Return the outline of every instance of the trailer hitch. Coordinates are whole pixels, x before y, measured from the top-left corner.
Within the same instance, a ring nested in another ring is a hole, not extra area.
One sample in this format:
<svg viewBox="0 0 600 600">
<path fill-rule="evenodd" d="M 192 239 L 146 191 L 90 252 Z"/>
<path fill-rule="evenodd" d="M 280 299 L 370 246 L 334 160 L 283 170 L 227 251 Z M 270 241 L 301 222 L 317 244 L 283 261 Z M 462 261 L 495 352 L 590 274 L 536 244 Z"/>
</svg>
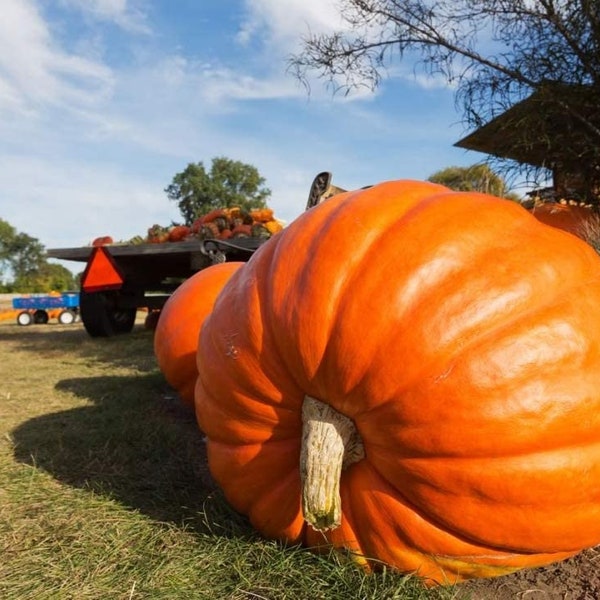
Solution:
<svg viewBox="0 0 600 600">
<path fill-rule="evenodd" d="M 220 249 L 218 244 L 216 240 L 207 239 L 201 241 L 201 251 L 203 255 L 207 256 L 210 260 L 212 264 L 218 264 L 226 262 L 226 256 L 224 252 Z"/>
<path fill-rule="evenodd" d="M 213 264 L 217 264 L 226 262 L 226 249 L 233 250 L 237 252 L 244 252 L 249 254 L 253 254 L 257 247 L 247 247 L 243 245 L 234 243 L 235 241 L 228 240 L 228 241 L 212 239 L 201 240 L 201 253 L 208 257 Z"/>
</svg>

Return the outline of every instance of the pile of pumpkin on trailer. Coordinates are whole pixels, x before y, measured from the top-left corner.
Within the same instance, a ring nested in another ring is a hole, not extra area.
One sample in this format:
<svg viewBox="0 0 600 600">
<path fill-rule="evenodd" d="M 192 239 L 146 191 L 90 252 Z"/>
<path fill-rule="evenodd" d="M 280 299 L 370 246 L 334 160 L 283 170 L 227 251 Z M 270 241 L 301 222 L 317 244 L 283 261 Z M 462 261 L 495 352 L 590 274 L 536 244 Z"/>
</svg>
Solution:
<svg viewBox="0 0 600 600">
<path fill-rule="evenodd" d="M 199 239 L 234 240 L 240 238 L 251 238 L 268 239 L 283 228 L 283 223 L 275 218 L 273 210 L 267 207 L 260 209 L 245 210 L 237 207 L 229 208 L 216 208 L 198 217 L 191 225 L 173 224 L 167 226 L 155 224 L 148 228 L 146 236 L 137 236 L 128 241 L 129 244 L 178 242 Z M 93 239 L 92 246 L 106 245 L 114 243 L 112 236 L 104 236 Z"/>
<path fill-rule="evenodd" d="M 475 577 L 492 577 L 561 560 L 600 543 L 600 257 L 583 239 L 543 223 L 517 203 L 477 193 L 451 191 L 434 183 L 400 180 L 336 195 L 306 212 L 260 247 L 247 263 L 226 263 L 205 268 L 182 284 L 166 303 L 155 332 L 154 349 L 164 377 L 194 409 L 199 426 L 206 436 L 210 471 L 231 505 L 265 536 L 314 549 L 343 548 L 368 570 L 384 564 L 420 576 L 427 585 L 451 584 Z"/>
<path fill-rule="evenodd" d="M 257 209 L 247 211 L 237 207 L 232 208 L 217 208 L 197 218 L 191 226 L 179 225 L 164 227 L 157 225 L 152 226 L 148 231 L 147 241 L 151 243 L 174 242 L 192 238 L 228 240 L 243 237 L 252 237 L 266 239 L 283 228 L 282 223 L 274 217 L 273 210 L 269 208 Z"/>
</svg>

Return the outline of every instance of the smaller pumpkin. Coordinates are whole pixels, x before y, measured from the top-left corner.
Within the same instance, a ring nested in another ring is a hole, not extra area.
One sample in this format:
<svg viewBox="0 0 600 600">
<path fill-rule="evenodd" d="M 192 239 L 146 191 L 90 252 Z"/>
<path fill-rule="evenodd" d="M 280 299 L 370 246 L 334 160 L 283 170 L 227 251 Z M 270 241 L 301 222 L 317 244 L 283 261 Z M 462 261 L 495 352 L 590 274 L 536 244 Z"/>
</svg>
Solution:
<svg viewBox="0 0 600 600">
<path fill-rule="evenodd" d="M 194 388 L 197 377 L 196 356 L 199 334 L 204 321 L 212 309 L 214 303 L 221 290 L 230 278 L 244 263 L 240 262 L 228 262 L 213 265 L 196 273 L 179 286 L 166 302 L 160 314 L 154 335 L 154 352 L 159 367 L 168 383 L 177 391 L 183 402 L 191 407 L 194 407 Z"/>
<path fill-rule="evenodd" d="M 198 231 L 197 236 L 201 239 L 209 239 L 218 238 L 220 233 L 218 226 L 215 222 L 209 222 L 201 225 Z"/>
<path fill-rule="evenodd" d="M 252 236 L 252 229 L 251 225 L 245 224 L 237 224 L 232 230 L 232 238 L 243 238 Z"/>
<path fill-rule="evenodd" d="M 148 228 L 147 237 L 147 243 L 163 243 L 168 241 L 168 230 L 169 229 L 157 224 L 155 224 Z"/>
<path fill-rule="evenodd" d="M 110 236 L 102 236 L 95 238 L 92 243 L 92 246 L 95 247 L 101 246 L 114 243 L 113 242 L 113 238 Z"/>
<path fill-rule="evenodd" d="M 225 216 L 221 216 L 223 217 L 217 217 L 213 222 L 217 227 L 220 233 L 221 232 L 228 229 L 229 229 L 230 225 L 229 219 Z"/>
<path fill-rule="evenodd" d="M 254 221 L 249 211 L 243 209 L 235 208 L 230 211 L 230 217 L 233 229 L 234 228 L 240 225 L 251 225 Z"/>
<path fill-rule="evenodd" d="M 191 226 L 191 234 L 195 234 L 199 233 L 203 223 L 203 217 L 197 217 L 193 222 Z"/>
<path fill-rule="evenodd" d="M 263 208 L 261 209 L 254 209 L 249 212 L 251 216 L 255 222 L 264 223 L 273 220 L 274 216 L 273 214 L 273 210 L 269 208 Z"/>
<path fill-rule="evenodd" d="M 264 223 L 265 228 L 273 235 L 273 234 L 277 233 L 283 229 L 283 224 L 280 222 L 274 219 L 275 220 L 271 220 Z"/>
<path fill-rule="evenodd" d="M 181 241 L 188 237 L 191 232 L 191 227 L 184 225 L 175 225 L 169 229 L 168 236 L 168 241 L 172 242 L 176 242 Z"/>
<path fill-rule="evenodd" d="M 202 223 L 205 224 L 213 222 L 220 218 L 227 218 L 227 214 L 224 208 L 218 208 L 212 210 L 205 214 L 202 218 Z"/>
</svg>

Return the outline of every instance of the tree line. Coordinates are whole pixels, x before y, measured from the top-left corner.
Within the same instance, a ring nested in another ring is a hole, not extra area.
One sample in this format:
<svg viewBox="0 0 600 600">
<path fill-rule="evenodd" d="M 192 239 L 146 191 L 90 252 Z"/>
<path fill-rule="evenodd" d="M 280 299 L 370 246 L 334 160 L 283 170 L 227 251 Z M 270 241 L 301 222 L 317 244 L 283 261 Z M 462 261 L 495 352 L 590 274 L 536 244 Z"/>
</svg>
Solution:
<svg viewBox="0 0 600 600">
<path fill-rule="evenodd" d="M 73 274 L 63 266 L 49 263 L 45 255 L 45 248 L 39 240 L 25 233 L 19 231 L 5 220 L 0 219 L 0 293 L 26 293 L 47 292 L 52 290 L 61 291 L 66 291 L 78 289 L 77 281 Z"/>
</svg>

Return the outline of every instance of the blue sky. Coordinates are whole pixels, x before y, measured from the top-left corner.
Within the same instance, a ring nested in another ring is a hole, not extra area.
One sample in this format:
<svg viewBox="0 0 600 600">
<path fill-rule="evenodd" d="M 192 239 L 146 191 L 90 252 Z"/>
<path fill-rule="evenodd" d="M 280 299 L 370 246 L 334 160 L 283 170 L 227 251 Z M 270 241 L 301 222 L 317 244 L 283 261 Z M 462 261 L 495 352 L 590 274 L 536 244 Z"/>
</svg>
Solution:
<svg viewBox="0 0 600 600">
<path fill-rule="evenodd" d="M 424 179 L 445 166 L 474 164 L 485 157 L 452 146 L 466 133 L 455 108 L 452 90 L 436 79 L 415 76 L 412 64 L 394 64 L 393 75 L 374 93 L 363 92 L 347 98 L 334 96 L 318 79 L 312 82 L 310 95 L 286 70 L 286 58 L 300 47 L 301 37 L 309 31 L 327 31 L 340 24 L 334 0 L 3 0 L 0 27 L 0 217 L 50 248 L 88 245 L 95 236 L 111 235 L 118 241 L 145 234 L 148 226 L 182 220 L 177 208 L 164 192 L 175 174 L 192 162 L 202 162 L 209 168 L 213 157 L 222 156 L 255 165 L 272 191 L 270 205 L 279 219 L 289 222 L 302 212 L 313 176 L 324 169 L 333 172 L 335 185 L 349 189 L 392 179 Z"/>
</svg>

